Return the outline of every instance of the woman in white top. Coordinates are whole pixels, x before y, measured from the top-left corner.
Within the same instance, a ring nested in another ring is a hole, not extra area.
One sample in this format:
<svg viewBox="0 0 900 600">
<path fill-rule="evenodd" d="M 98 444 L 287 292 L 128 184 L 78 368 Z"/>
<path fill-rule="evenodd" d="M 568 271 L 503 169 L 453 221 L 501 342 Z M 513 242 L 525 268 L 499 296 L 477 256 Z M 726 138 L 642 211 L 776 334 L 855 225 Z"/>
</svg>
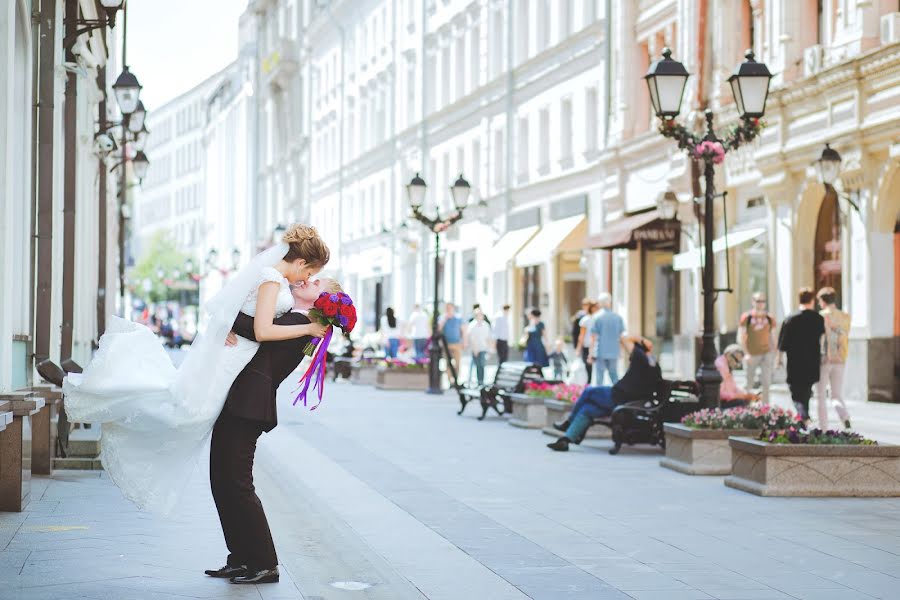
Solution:
<svg viewBox="0 0 900 600">
<path fill-rule="evenodd" d="M 493 343 L 493 336 L 491 328 L 487 323 L 483 312 L 479 309 L 477 309 L 473 320 L 466 329 L 465 347 L 472 353 L 472 360 L 475 367 L 477 384 L 482 387 L 484 383 L 485 364 L 487 352 L 492 349 Z"/>
<path fill-rule="evenodd" d="M 385 345 L 385 350 L 387 358 L 396 358 L 399 350 L 400 336 L 398 324 L 393 307 L 387 307 L 385 314 L 381 317 L 380 328 Z"/>
</svg>

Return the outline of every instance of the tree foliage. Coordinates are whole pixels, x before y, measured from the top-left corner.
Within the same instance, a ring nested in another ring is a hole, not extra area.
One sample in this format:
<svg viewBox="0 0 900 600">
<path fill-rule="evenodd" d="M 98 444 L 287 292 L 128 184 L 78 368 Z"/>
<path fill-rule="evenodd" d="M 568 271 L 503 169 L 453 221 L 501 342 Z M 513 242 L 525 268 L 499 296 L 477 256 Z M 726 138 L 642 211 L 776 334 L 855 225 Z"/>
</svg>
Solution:
<svg viewBox="0 0 900 600">
<path fill-rule="evenodd" d="M 134 296 L 142 299 L 146 302 L 159 302 L 178 298 L 178 290 L 171 289 L 165 285 L 163 279 L 183 279 L 187 276 L 184 271 L 188 255 L 179 250 L 167 231 L 158 231 L 151 239 L 138 261 L 129 273 L 129 283 L 132 288 Z M 162 279 L 159 275 L 161 270 L 164 274 Z"/>
</svg>

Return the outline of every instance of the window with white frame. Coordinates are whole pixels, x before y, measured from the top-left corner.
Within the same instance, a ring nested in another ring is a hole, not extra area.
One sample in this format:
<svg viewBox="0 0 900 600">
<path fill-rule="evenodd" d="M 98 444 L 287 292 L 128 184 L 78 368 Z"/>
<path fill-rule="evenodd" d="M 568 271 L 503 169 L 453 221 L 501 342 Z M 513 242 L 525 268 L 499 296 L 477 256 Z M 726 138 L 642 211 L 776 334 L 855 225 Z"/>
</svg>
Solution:
<svg viewBox="0 0 900 600">
<path fill-rule="evenodd" d="M 558 17 L 558 33 L 560 43 L 571 35 L 572 26 L 572 11 L 571 0 L 558 0 L 559 4 Z"/>
<path fill-rule="evenodd" d="M 536 52 L 540 52 L 546 49 L 550 44 L 550 20 L 551 16 L 550 5 L 550 0 L 538 0 L 538 6 L 537 21 L 536 25 L 537 29 L 536 43 L 537 47 Z"/>
<path fill-rule="evenodd" d="M 585 135 L 584 146 L 585 152 L 591 152 L 597 150 L 598 132 L 598 95 L 597 88 L 592 86 L 587 89 L 585 93 L 585 125 L 584 129 Z"/>
<path fill-rule="evenodd" d="M 529 124 L 527 115 L 518 119 L 518 153 L 517 157 L 518 167 L 518 173 L 520 180 L 527 180 L 529 169 Z"/>
<path fill-rule="evenodd" d="M 441 89 L 440 108 L 447 106 L 450 102 L 451 70 L 451 54 L 449 44 L 442 49 L 441 58 L 441 72 L 440 76 L 441 84 Z"/>
<path fill-rule="evenodd" d="M 470 31 L 470 67 L 471 85 L 470 90 L 476 89 L 480 86 L 481 80 L 481 49 L 480 44 L 481 28 L 479 24 L 475 24 Z"/>
<path fill-rule="evenodd" d="M 492 79 L 500 75 L 503 70 L 503 63 L 505 44 L 505 31 L 504 14 L 502 9 L 497 9 L 492 12 L 490 30 L 490 74 L 489 79 Z"/>
<path fill-rule="evenodd" d="M 481 145 L 479 139 L 474 139 L 472 145 L 471 158 L 472 162 L 471 177 L 472 184 L 476 189 L 480 196 L 480 190 L 483 189 L 483 183 L 481 180 Z"/>
<path fill-rule="evenodd" d="M 586 27 L 591 25 L 596 19 L 596 0 L 583 0 L 583 26 Z"/>
<path fill-rule="evenodd" d="M 517 6 L 517 20 L 515 33 L 516 43 L 516 63 L 520 64 L 526 61 L 529 57 L 529 22 L 530 4 L 531 0 L 520 0 Z"/>
<path fill-rule="evenodd" d="M 567 161 L 572 158 L 573 143 L 572 136 L 573 138 L 572 126 L 573 110 L 571 97 L 562 98 L 560 109 L 560 160 Z"/>
<path fill-rule="evenodd" d="M 538 168 L 541 172 L 545 172 L 549 169 L 550 151 L 550 114 L 549 107 L 544 106 L 539 112 L 539 161 Z"/>
<path fill-rule="evenodd" d="M 493 162 L 494 188 L 496 192 L 504 188 L 505 180 L 504 132 L 501 128 L 493 133 Z"/>
<path fill-rule="evenodd" d="M 455 81 L 454 100 L 461 98 L 467 94 L 466 83 L 465 39 L 464 35 L 460 35 L 454 40 L 455 50 L 455 63 L 454 67 L 455 73 Z"/>
</svg>

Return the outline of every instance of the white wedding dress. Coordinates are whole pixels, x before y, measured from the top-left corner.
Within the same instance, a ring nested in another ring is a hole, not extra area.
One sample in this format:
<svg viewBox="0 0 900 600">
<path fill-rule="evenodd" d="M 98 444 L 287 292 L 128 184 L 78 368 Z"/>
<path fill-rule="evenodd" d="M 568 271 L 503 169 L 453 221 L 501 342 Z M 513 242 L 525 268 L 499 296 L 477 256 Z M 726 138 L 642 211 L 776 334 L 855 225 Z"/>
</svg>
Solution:
<svg viewBox="0 0 900 600">
<path fill-rule="evenodd" d="M 176 506 L 179 496 L 204 450 L 212 428 L 221 411 L 233 381 L 255 354 L 260 344 L 240 337 L 236 346 L 225 347 L 224 340 L 239 310 L 255 316 L 258 288 L 263 283 L 271 281 L 280 283 L 275 312 L 277 317 L 291 310 L 293 301 L 288 282 L 272 265 L 285 254 L 286 247 L 278 246 L 259 255 L 206 306 L 209 321 L 203 333 L 198 335 L 181 366 L 176 370 L 156 335 L 145 326 L 113 316 L 99 343 L 99 349 L 82 374 L 71 374 L 64 380 L 65 410 L 71 422 L 102 423 L 101 460 L 105 470 L 126 497 L 143 509 L 168 514 Z"/>
</svg>

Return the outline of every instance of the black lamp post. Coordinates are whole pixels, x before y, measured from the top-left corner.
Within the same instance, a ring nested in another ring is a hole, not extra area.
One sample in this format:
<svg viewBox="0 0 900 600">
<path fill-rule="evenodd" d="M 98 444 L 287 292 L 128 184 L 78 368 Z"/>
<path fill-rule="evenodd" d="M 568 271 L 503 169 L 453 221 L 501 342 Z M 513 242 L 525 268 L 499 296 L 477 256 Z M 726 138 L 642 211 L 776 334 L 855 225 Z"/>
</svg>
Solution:
<svg viewBox="0 0 900 600">
<path fill-rule="evenodd" d="M 760 131 L 759 118 L 764 115 L 771 74 L 765 64 L 756 62 L 752 50 L 747 51 L 745 61 L 739 65 L 729 80 L 741 122 L 729 131 L 723 139 L 713 130 L 713 112 L 706 109 L 706 133 L 701 138 L 673 120 L 679 115 L 684 90 L 689 74 L 681 63 L 672 59 L 670 50 L 665 48 L 661 59 L 653 63 L 645 76 L 654 110 L 661 121 L 660 134 L 678 141 L 678 147 L 686 151 L 691 157 L 704 162 L 705 192 L 703 235 L 704 255 L 702 278 L 704 305 L 704 317 L 700 367 L 696 378 L 701 387 L 701 402 L 708 407 L 719 406 L 719 388 L 721 378 L 714 364 L 717 354 L 714 339 L 714 306 L 716 295 L 719 291 L 714 285 L 714 200 L 716 196 L 714 185 L 714 165 L 722 162 L 726 153 L 757 137 Z"/>
<path fill-rule="evenodd" d="M 417 173 L 407 186 L 408 199 L 413 212 L 413 217 L 425 225 L 434 235 L 435 246 L 434 253 L 434 289 L 431 345 L 429 359 L 429 386 L 426 391 L 430 394 L 442 394 L 440 365 L 441 351 L 438 341 L 439 287 L 440 251 L 440 234 L 462 218 L 464 209 L 466 208 L 471 191 L 471 187 L 461 174 L 450 189 L 456 211 L 448 216 L 442 218 L 437 209 L 433 218 L 425 215 L 421 212 L 427 188 L 425 181 Z"/>
<path fill-rule="evenodd" d="M 827 143 L 820 157 L 816 162 L 816 166 L 820 180 L 826 187 L 834 192 L 837 197 L 845 199 L 853 209 L 860 213 L 858 202 L 859 198 L 859 190 L 850 190 L 853 195 L 840 193 L 835 189 L 834 184 L 840 175 L 842 160 L 840 154 Z M 856 201 L 852 196 L 856 195 Z"/>
</svg>

